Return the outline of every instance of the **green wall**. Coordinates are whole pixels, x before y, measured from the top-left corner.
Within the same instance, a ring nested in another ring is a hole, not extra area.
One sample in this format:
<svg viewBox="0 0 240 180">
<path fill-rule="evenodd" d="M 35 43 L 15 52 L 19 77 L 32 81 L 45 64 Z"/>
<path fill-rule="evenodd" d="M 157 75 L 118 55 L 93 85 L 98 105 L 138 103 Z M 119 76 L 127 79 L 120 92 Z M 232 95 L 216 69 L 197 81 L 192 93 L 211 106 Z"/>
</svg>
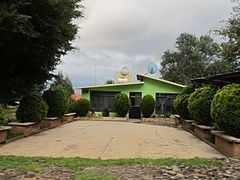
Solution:
<svg viewBox="0 0 240 180">
<path fill-rule="evenodd" d="M 179 94 L 182 90 L 183 87 L 181 87 L 164 82 L 159 81 L 152 79 L 144 77 L 143 82 L 144 80 L 144 84 L 123 85 L 119 86 L 111 86 L 103 87 L 87 88 L 83 89 L 89 91 L 86 93 L 82 93 L 82 97 L 90 100 L 90 92 L 93 91 L 119 91 L 128 95 L 129 97 L 129 93 L 132 92 L 142 92 L 142 97 L 145 95 L 149 94 L 152 95 L 156 100 L 156 93 L 162 93 Z M 110 116 L 117 116 L 117 113 L 111 111 Z M 103 114 L 100 112 L 96 112 L 97 117 L 98 116 L 100 116 Z"/>
</svg>

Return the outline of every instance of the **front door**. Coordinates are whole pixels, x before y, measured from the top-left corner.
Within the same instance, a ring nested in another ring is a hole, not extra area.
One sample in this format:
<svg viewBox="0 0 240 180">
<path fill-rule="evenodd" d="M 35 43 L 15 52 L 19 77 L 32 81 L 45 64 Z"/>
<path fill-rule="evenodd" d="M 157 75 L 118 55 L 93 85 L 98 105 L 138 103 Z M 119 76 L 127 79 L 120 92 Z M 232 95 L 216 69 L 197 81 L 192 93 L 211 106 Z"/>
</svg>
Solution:
<svg viewBox="0 0 240 180">
<path fill-rule="evenodd" d="M 130 95 L 131 105 L 131 106 L 129 114 L 129 118 L 138 119 L 142 118 L 141 117 L 141 114 L 140 105 L 142 93 L 140 92 L 130 92 L 129 97 Z"/>
</svg>

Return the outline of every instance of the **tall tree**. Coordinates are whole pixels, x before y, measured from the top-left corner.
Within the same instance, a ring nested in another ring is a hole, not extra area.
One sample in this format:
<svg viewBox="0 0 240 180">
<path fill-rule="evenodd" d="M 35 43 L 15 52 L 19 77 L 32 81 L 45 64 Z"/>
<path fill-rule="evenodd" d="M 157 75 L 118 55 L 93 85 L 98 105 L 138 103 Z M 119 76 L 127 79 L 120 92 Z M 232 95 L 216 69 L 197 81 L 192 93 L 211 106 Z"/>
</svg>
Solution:
<svg viewBox="0 0 240 180">
<path fill-rule="evenodd" d="M 175 45 L 176 49 L 174 51 L 168 50 L 163 53 L 161 65 L 162 67 L 160 70 L 163 78 L 168 80 L 182 84 L 191 85 L 191 79 L 198 77 L 229 71 L 228 62 L 221 60 L 221 49 L 219 44 L 213 41 L 213 39 L 207 35 L 201 36 L 198 38 L 194 35 L 186 33 L 182 33 L 176 40 Z"/>
<path fill-rule="evenodd" d="M 0 51 L 1 55 L 0 68 L 0 103 L 6 103 L 9 101 L 26 94 L 34 90 L 36 86 L 43 84 L 47 80 L 52 78 L 52 74 L 50 72 L 54 70 L 57 64 L 61 62 L 61 56 L 66 54 L 66 52 L 73 49 L 71 42 L 74 38 L 77 31 L 77 26 L 71 22 L 75 18 L 81 17 L 82 13 L 79 9 L 81 0 L 0 0 Z"/>
<path fill-rule="evenodd" d="M 222 54 L 225 59 L 229 62 L 231 63 L 232 69 L 234 71 L 239 71 L 240 69 L 240 2 L 238 1 L 234 1 L 238 3 L 237 4 L 234 8 L 233 6 L 233 11 L 232 15 L 226 22 L 226 26 L 221 30 L 217 31 L 218 33 L 224 37 L 226 41 L 222 43 L 223 52 Z"/>
<path fill-rule="evenodd" d="M 66 90 L 66 91 L 68 94 L 69 95 L 74 94 L 73 86 L 72 85 L 71 81 L 68 76 L 66 76 L 64 77 L 62 73 L 63 72 L 58 72 L 58 74 L 56 75 L 54 75 L 54 79 L 51 85 L 50 84 L 50 88 L 58 89 L 59 88 Z"/>
</svg>

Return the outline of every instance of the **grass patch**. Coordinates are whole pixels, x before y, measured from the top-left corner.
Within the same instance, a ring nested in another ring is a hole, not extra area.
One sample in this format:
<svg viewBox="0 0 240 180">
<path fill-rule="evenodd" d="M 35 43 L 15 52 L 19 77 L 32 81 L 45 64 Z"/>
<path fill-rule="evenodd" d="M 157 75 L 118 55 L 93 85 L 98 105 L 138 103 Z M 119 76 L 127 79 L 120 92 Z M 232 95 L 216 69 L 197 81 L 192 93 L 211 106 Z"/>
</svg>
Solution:
<svg viewBox="0 0 240 180">
<path fill-rule="evenodd" d="M 73 178 L 75 180 L 113 180 L 117 178 L 117 176 L 109 176 L 96 173 L 82 172 L 79 172 L 75 173 L 75 174 Z"/>
<path fill-rule="evenodd" d="M 81 158 L 75 157 L 77 158 L 57 158 L 37 157 L 33 157 L 11 156 L 0 156 L 0 167 L 9 168 L 18 168 L 24 171 L 30 171 L 39 172 L 44 170 L 44 167 L 51 166 L 55 166 L 62 167 L 68 169 L 78 170 L 80 167 L 101 166 L 130 166 L 134 165 L 138 163 L 149 165 L 166 166 L 178 166 L 184 164 L 191 166 L 197 166 L 201 167 L 212 166 L 218 166 L 222 165 L 221 160 L 212 160 L 199 158 L 187 159 L 176 159 L 172 158 L 154 159 L 125 159 L 105 160 L 93 159 Z"/>
</svg>

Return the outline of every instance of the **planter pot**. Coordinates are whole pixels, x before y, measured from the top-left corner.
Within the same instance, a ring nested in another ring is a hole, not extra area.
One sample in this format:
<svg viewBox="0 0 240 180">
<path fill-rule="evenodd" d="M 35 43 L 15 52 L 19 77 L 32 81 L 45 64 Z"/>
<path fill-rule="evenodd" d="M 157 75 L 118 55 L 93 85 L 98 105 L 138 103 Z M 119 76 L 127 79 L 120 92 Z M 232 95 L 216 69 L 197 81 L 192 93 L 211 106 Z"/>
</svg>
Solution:
<svg viewBox="0 0 240 180">
<path fill-rule="evenodd" d="M 76 113 L 67 113 L 69 114 L 64 114 L 63 121 L 67 122 L 68 123 L 74 121 L 74 117 Z"/>
<path fill-rule="evenodd" d="M 215 135 L 215 148 L 221 153 L 227 156 L 228 156 L 236 158 L 240 158 L 240 138 L 236 138 L 232 136 L 224 134 L 224 132 L 214 131 L 211 132 Z"/>
<path fill-rule="evenodd" d="M 122 122 L 126 122 L 129 120 L 125 117 L 78 117 L 78 120 L 82 120 L 93 121 L 115 121 Z"/>
<path fill-rule="evenodd" d="M 142 123 L 149 124 L 157 125 L 166 126 L 177 127 L 179 122 L 179 119 L 177 118 L 142 118 Z"/>
<path fill-rule="evenodd" d="M 191 120 L 183 120 L 182 124 L 182 128 L 187 131 L 192 132 L 194 131 L 194 128 L 192 123 L 194 122 Z"/>
<path fill-rule="evenodd" d="M 208 142 L 213 142 L 211 132 L 211 128 L 210 126 L 198 125 L 194 123 L 192 124 L 194 127 L 194 135 L 201 139 L 204 139 L 210 141 Z"/>
<path fill-rule="evenodd" d="M 15 134 L 15 133 L 22 134 L 24 137 L 32 135 L 37 133 L 40 132 L 40 123 L 29 122 L 21 123 L 17 122 L 13 122 L 8 124 L 11 126 L 11 132 Z"/>
<path fill-rule="evenodd" d="M 12 128 L 8 126 L 0 126 L 0 143 L 4 143 L 6 140 L 8 133 L 8 131 Z"/>
<path fill-rule="evenodd" d="M 61 125 L 61 119 L 58 117 L 46 117 L 48 118 L 44 118 L 46 119 L 44 120 L 46 124 L 49 128 L 53 128 L 57 127 Z"/>
</svg>

